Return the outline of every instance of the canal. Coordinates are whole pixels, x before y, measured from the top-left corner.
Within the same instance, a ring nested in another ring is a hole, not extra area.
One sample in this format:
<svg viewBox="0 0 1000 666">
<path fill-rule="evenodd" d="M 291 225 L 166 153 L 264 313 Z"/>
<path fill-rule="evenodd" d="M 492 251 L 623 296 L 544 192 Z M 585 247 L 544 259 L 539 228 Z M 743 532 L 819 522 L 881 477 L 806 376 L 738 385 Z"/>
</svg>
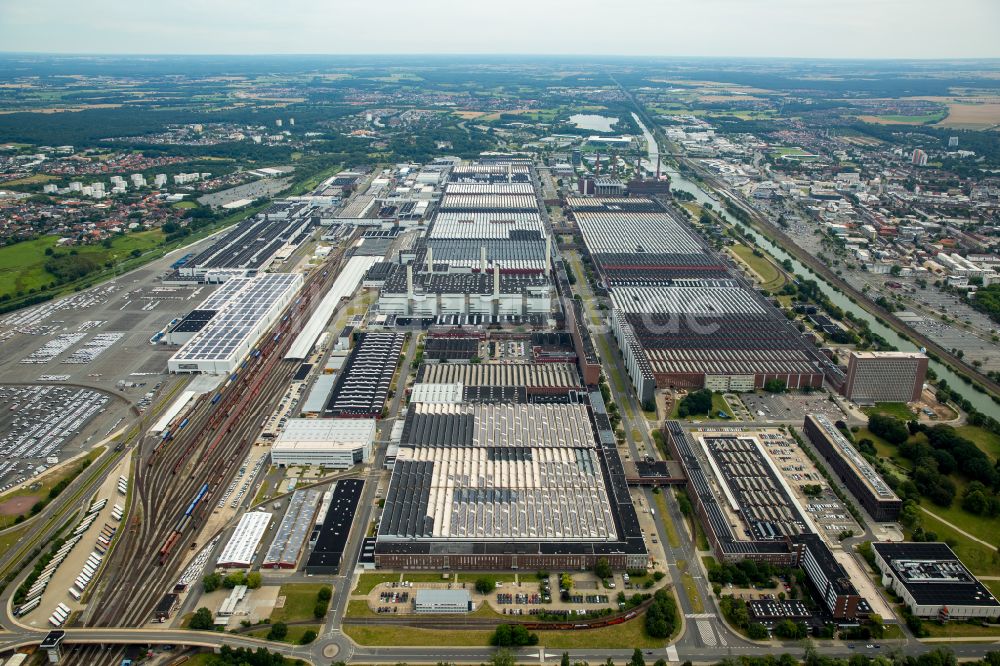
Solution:
<svg viewBox="0 0 1000 666">
<path fill-rule="evenodd" d="M 847 296 L 831 285 L 822 277 L 813 273 L 793 256 L 764 236 L 745 224 L 740 224 L 740 231 L 753 239 L 755 243 L 781 262 L 787 261 L 791 263 L 794 273 L 814 279 L 823 293 L 836 305 L 845 311 L 851 311 L 857 318 L 866 320 L 872 330 L 898 349 L 904 351 L 919 351 L 918 347 L 912 342 L 901 337 L 896 331 L 850 300 Z M 950 388 L 957 390 L 980 412 L 997 417 L 998 407 L 988 395 L 974 390 L 966 384 L 966 380 L 945 365 L 931 359 L 929 365 L 938 377 L 946 380 Z M 701 204 L 711 204 L 714 211 L 731 224 L 739 223 L 727 213 L 717 197 L 711 195 L 700 186 L 673 169 L 660 169 L 671 178 L 671 189 L 689 193 Z M 647 144 L 647 158 L 643 165 L 650 171 L 655 171 L 658 146 L 653 135 L 634 112 L 633 117 L 642 130 Z"/>
</svg>

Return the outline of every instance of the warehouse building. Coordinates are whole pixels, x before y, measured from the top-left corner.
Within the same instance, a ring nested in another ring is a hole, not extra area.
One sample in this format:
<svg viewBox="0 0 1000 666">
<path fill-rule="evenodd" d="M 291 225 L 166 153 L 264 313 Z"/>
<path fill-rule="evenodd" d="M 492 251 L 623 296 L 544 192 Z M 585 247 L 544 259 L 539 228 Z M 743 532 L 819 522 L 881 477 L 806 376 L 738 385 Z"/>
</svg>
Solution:
<svg viewBox="0 0 1000 666">
<path fill-rule="evenodd" d="M 721 259 L 682 218 L 653 199 L 570 197 L 567 202 L 603 284 L 609 289 L 614 306 L 611 313 L 611 325 L 629 373 L 642 402 L 652 401 L 656 388 L 682 388 L 740 392 L 762 388 L 770 380 L 782 380 L 788 388 L 821 387 L 828 361 L 819 355 L 777 309 L 756 292 Z"/>
<path fill-rule="evenodd" d="M 548 270 L 548 257 L 551 252 L 551 244 L 546 237 L 533 231 L 516 232 L 511 239 L 429 239 L 425 241 L 424 249 L 414 253 L 415 264 L 428 268 L 428 260 L 432 259 L 436 272 L 471 272 L 488 273 L 498 266 L 502 273 L 542 273 Z"/>
<path fill-rule="evenodd" d="M 645 567 L 647 555 L 615 444 L 599 448 L 589 407 L 581 404 L 411 404 L 406 417 L 378 532 L 374 558 L 378 567 L 430 569 L 588 568 L 603 556 L 616 568 Z"/>
<path fill-rule="evenodd" d="M 995 619 L 1000 616 L 1000 603 L 994 596 L 963 564 L 946 543 L 877 542 L 872 544 L 876 566 L 881 573 L 883 585 L 901 598 L 911 613 L 919 617 L 944 621 L 976 618 Z"/>
<path fill-rule="evenodd" d="M 262 335 L 277 322 L 283 312 L 302 288 L 304 278 L 299 274 L 269 273 L 257 277 L 234 280 L 234 285 L 224 285 L 224 299 L 213 296 L 210 308 L 202 304 L 201 310 L 216 309 L 216 314 L 168 360 L 168 371 L 173 372 L 220 374 L 232 372 L 251 351 Z"/>
<path fill-rule="evenodd" d="M 583 389 L 575 366 L 568 363 L 555 363 L 451 364 L 424 364 L 418 369 L 417 382 L 433 384 L 460 384 L 467 386 L 525 387 L 528 395 L 543 395 L 564 394 Z"/>
<path fill-rule="evenodd" d="M 829 463 L 832 469 L 874 520 L 879 521 L 897 521 L 901 511 L 902 502 L 879 474 L 856 448 L 852 445 L 824 414 L 807 414 L 802 428 L 811 442 Z"/>
<path fill-rule="evenodd" d="M 307 575 L 338 575 L 349 535 L 364 486 L 364 481 L 359 479 L 345 479 L 336 482 L 330 502 L 323 517 L 323 521 L 315 537 L 313 547 L 304 569 Z"/>
<path fill-rule="evenodd" d="M 532 182 L 516 182 L 512 183 L 502 182 L 497 183 L 481 182 L 450 182 L 445 185 L 444 191 L 448 195 L 529 195 L 534 197 L 535 192 Z"/>
<path fill-rule="evenodd" d="M 252 564 L 258 547 L 262 538 L 268 527 L 272 514 L 264 511 L 251 511 L 242 516 L 229 540 L 217 559 L 217 566 L 225 568 L 249 568 Z"/>
<path fill-rule="evenodd" d="M 843 385 L 842 392 L 845 397 L 859 404 L 873 404 L 877 402 L 914 402 L 920 400 L 927 371 L 929 359 L 925 354 L 913 352 L 898 352 L 852 351 L 849 357 L 846 379 Z"/>
<path fill-rule="evenodd" d="M 178 269 L 179 276 L 205 282 L 222 282 L 233 277 L 256 275 L 266 269 L 281 254 L 289 254 L 306 240 L 313 225 L 310 204 L 303 202 L 279 201 L 255 216 L 239 223 L 230 231 L 222 236 L 206 250 L 195 256 Z"/>
<path fill-rule="evenodd" d="M 287 425 L 271 448 L 272 463 L 279 466 L 308 465 L 337 469 L 347 469 L 371 460 L 376 428 L 376 420 L 361 418 L 334 418 L 330 419 L 294 418 L 288 420 Z"/>
<path fill-rule="evenodd" d="M 536 208 L 533 212 L 472 212 L 468 213 L 442 212 L 437 214 L 428 233 L 428 238 L 433 239 L 518 240 L 523 237 L 544 237 L 544 225 Z"/>
<path fill-rule="evenodd" d="M 380 418 L 400 356 L 405 339 L 405 335 L 394 333 L 356 333 L 357 341 L 341 372 L 337 375 L 337 379 L 322 416 L 338 418 Z"/>
<path fill-rule="evenodd" d="M 288 508 L 278 528 L 262 563 L 262 568 L 271 568 L 294 569 L 303 550 L 304 545 L 313 527 L 313 521 L 322 493 L 316 489 L 301 489 L 294 491 L 290 499 Z"/>
<path fill-rule="evenodd" d="M 424 362 L 468 362 L 480 357 L 480 339 L 476 337 L 439 336 L 426 338 L 424 342 L 423 358 Z"/>
<path fill-rule="evenodd" d="M 529 315 L 549 316 L 552 306 L 552 284 L 545 275 L 538 273 L 503 274 L 496 265 L 489 273 L 453 273 L 423 272 L 415 273 L 412 265 L 397 266 L 395 271 L 387 277 L 379 295 L 378 310 L 382 313 L 410 316 L 431 317 L 450 315 L 522 316 Z"/>
<path fill-rule="evenodd" d="M 700 281 L 693 284 L 647 287 L 619 287 L 612 290 L 614 307 L 611 318 L 612 327 L 624 355 L 626 365 L 643 401 L 653 398 L 648 373 L 652 374 L 657 388 L 708 388 L 718 391 L 749 391 L 762 388 L 768 380 L 782 380 L 787 388 L 821 387 L 824 375 L 819 359 L 780 312 L 734 281 L 721 281 Z"/>
</svg>

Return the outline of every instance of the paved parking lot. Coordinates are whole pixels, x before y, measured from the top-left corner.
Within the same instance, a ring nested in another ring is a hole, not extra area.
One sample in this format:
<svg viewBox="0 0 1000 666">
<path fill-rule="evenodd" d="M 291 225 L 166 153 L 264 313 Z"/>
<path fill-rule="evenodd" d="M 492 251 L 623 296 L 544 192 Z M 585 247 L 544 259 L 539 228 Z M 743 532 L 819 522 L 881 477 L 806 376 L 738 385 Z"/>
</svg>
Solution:
<svg viewBox="0 0 1000 666">
<path fill-rule="evenodd" d="M 792 422 L 800 425 L 807 413 L 822 413 L 835 420 L 845 418 L 844 414 L 836 403 L 830 401 L 828 393 L 818 392 L 813 394 L 787 394 L 747 393 L 739 396 L 747 410 L 755 421 Z"/>
</svg>

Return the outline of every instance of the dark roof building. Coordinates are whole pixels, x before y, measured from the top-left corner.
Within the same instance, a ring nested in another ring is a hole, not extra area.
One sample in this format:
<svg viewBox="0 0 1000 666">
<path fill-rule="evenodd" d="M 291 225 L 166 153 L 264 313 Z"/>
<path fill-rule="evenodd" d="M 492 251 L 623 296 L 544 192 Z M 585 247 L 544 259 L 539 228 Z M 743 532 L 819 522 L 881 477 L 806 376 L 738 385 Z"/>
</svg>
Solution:
<svg viewBox="0 0 1000 666">
<path fill-rule="evenodd" d="M 358 479 L 345 479 L 337 482 L 325 518 L 305 567 L 306 573 L 313 575 L 318 574 L 335 575 L 339 574 L 345 548 L 365 481 Z"/>
<path fill-rule="evenodd" d="M 876 565 L 887 588 L 901 597 L 911 613 L 919 617 L 944 620 L 976 618 L 997 618 L 1000 614 L 1000 602 L 965 566 L 947 544 L 938 542 L 907 543 L 878 542 L 872 544 Z"/>
</svg>

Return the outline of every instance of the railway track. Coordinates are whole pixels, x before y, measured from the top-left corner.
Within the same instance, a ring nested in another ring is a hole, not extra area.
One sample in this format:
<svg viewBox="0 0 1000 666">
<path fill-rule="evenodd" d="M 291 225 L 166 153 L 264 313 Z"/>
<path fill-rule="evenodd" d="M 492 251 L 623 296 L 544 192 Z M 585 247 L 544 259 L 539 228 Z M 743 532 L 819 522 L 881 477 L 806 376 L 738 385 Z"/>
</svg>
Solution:
<svg viewBox="0 0 1000 666">
<path fill-rule="evenodd" d="M 282 358 L 335 278 L 342 251 L 310 275 L 299 299 L 288 308 L 284 317 L 262 339 L 261 343 L 213 398 L 205 393 L 184 417 L 183 427 L 172 427 L 169 440 L 147 435 L 136 449 L 136 463 L 127 522 L 120 527 L 120 533 L 93 593 L 86 600 L 89 608 L 82 621 L 85 626 L 140 627 L 148 622 L 161 595 L 172 589 L 193 540 L 210 514 L 218 492 L 227 486 L 259 434 L 261 422 L 272 413 L 300 364 Z M 65 664 L 119 664 L 120 652 L 95 646 L 68 653 Z"/>
</svg>

